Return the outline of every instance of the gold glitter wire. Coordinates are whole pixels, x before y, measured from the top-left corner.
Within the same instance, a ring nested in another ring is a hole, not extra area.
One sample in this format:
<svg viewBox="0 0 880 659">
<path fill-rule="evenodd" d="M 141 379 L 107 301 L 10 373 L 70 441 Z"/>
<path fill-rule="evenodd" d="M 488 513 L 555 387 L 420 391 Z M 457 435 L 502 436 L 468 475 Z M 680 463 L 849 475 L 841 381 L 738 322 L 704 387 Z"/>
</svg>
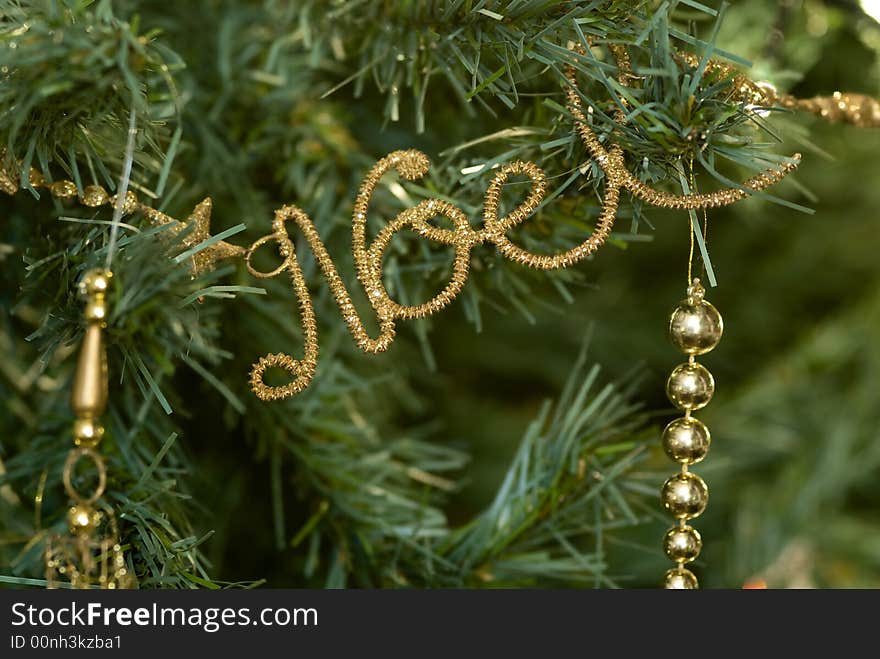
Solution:
<svg viewBox="0 0 880 659">
<path fill-rule="evenodd" d="M 532 267 L 546 269 L 564 267 L 585 258 L 598 247 L 589 238 L 582 244 L 563 253 L 550 256 L 532 254 L 513 244 L 504 234 L 531 215 L 544 197 L 548 185 L 543 171 L 534 164 L 520 161 L 507 164 L 495 175 L 486 193 L 484 211 L 484 228 L 474 230 L 465 214 L 451 203 L 438 199 L 428 199 L 403 212 L 383 227 L 370 243 L 366 237 L 366 221 L 369 202 L 382 176 L 394 168 L 406 180 L 418 180 L 428 171 L 429 161 L 425 154 L 414 150 L 393 152 L 375 164 L 361 186 L 353 208 L 352 247 L 357 277 L 378 320 L 379 332 L 375 338 L 369 335 L 335 266 L 313 223 L 305 212 L 295 206 L 285 206 L 276 212 L 271 233 L 255 241 L 246 252 L 245 259 L 249 272 L 257 278 L 270 278 L 287 271 L 297 298 L 304 331 L 304 357 L 298 360 L 283 353 L 267 354 L 252 367 L 250 382 L 253 391 L 261 400 L 278 400 L 297 394 L 310 384 L 316 370 L 319 350 L 316 319 L 312 300 L 286 226 L 286 222 L 293 222 L 306 240 L 316 259 L 345 322 L 357 346 L 365 352 L 374 354 L 387 350 L 395 338 L 397 320 L 424 318 L 448 306 L 462 290 L 468 278 L 471 249 L 478 244 L 493 243 L 507 258 Z M 455 249 L 451 279 L 445 288 L 430 300 L 419 305 L 403 305 L 391 299 L 382 281 L 381 265 L 394 234 L 409 228 L 422 236 Z M 511 176 L 522 174 L 530 180 L 531 187 L 524 201 L 504 217 L 498 216 L 502 188 Z M 271 242 L 276 243 L 283 262 L 272 271 L 259 271 L 252 265 L 252 258 L 258 247 Z M 280 366 L 295 378 L 285 385 L 271 386 L 264 383 L 265 370 Z M 446 217 L 454 227 L 446 229 L 430 224 L 435 217 Z"/>
<path fill-rule="evenodd" d="M 745 182 L 744 186 L 705 194 L 675 195 L 653 189 L 627 171 L 622 147 L 613 143 L 607 150 L 589 126 L 577 88 L 575 67 L 567 66 L 569 110 L 575 118 L 577 131 L 589 152 L 606 175 L 602 209 L 592 233 L 580 245 L 557 255 L 541 255 L 528 252 L 510 242 L 505 233 L 526 219 L 544 198 L 547 184 L 544 172 L 533 163 L 518 161 L 505 165 L 494 177 L 484 198 L 483 230 L 475 231 L 461 210 L 440 199 L 423 200 L 415 207 L 404 211 L 383 227 L 369 245 L 366 238 L 366 220 L 369 202 L 381 177 L 393 168 L 406 180 L 418 180 L 428 171 L 429 159 L 416 150 L 396 151 L 377 162 L 362 183 L 354 207 L 352 225 L 352 249 L 358 279 L 377 318 L 380 332 L 375 339 L 369 336 L 334 265 L 310 218 L 299 208 L 288 205 L 276 212 L 272 233 L 257 240 L 246 252 L 247 266 L 252 275 L 266 279 L 288 271 L 297 300 L 304 329 L 304 356 L 300 361 L 284 353 L 271 353 L 261 358 L 251 369 L 250 388 L 263 400 L 278 400 L 297 394 L 310 384 L 317 366 L 319 346 L 313 304 L 285 224 L 293 220 L 313 252 L 355 343 L 366 353 L 384 352 L 394 340 L 396 321 L 426 317 L 446 307 L 461 291 L 467 279 L 471 247 L 491 242 L 504 257 L 529 267 L 543 269 L 566 268 L 591 255 L 604 244 L 613 227 L 622 188 L 652 205 L 690 210 L 731 204 L 780 180 L 796 167 L 799 155 L 793 157 L 794 162 L 770 169 Z M 425 304 L 409 306 L 392 301 L 382 281 L 381 261 L 394 234 L 408 228 L 426 238 L 455 248 L 451 280 L 445 289 Z M 524 174 L 532 181 L 528 199 L 504 218 L 497 217 L 502 186 L 512 174 Z M 257 271 L 251 261 L 256 248 L 274 240 L 282 256 L 282 264 L 270 272 Z M 609 46 L 618 66 L 620 84 L 627 84 L 632 75 L 627 52 L 622 46 Z M 274 367 L 285 369 L 295 379 L 281 386 L 268 386 L 263 379 L 267 369 Z M 454 229 L 443 229 L 428 223 L 439 215 L 451 220 Z M 616 122 L 626 121 L 622 107 L 615 111 Z"/>
<path fill-rule="evenodd" d="M 626 167 L 622 149 L 612 141 L 612 148 L 606 151 L 589 124 L 577 84 L 576 69 L 572 63 L 566 66 L 566 74 L 569 84 L 566 89 L 569 111 L 575 119 L 576 129 L 588 151 L 605 173 L 608 180 L 607 185 L 628 190 L 635 197 L 641 199 L 651 205 L 670 209 L 693 210 L 730 205 L 745 198 L 754 192 L 761 191 L 773 185 L 797 168 L 801 158 L 800 154 L 794 154 L 789 162 L 769 168 L 744 182 L 741 187 L 722 189 L 711 193 L 678 195 L 654 189 L 631 174 Z M 609 48 L 616 62 L 619 72 L 619 81 L 624 85 L 631 76 L 630 61 L 622 45 Z M 626 116 L 622 108 L 616 108 L 614 117 L 616 122 L 625 124 Z M 576 45 L 571 49 L 580 54 L 585 52 L 582 46 Z"/>
</svg>

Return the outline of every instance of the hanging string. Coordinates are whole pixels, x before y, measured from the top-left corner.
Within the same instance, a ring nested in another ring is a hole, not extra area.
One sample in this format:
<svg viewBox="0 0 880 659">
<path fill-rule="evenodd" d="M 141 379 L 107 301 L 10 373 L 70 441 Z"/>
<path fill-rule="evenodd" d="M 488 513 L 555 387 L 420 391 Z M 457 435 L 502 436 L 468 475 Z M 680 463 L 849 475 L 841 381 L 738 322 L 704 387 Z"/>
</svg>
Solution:
<svg viewBox="0 0 880 659">
<path fill-rule="evenodd" d="M 694 222 L 689 219 L 688 223 L 689 233 L 689 250 L 687 274 L 687 285 L 690 286 L 693 281 L 693 265 L 695 246 L 695 231 Z M 697 194 L 697 190 L 694 167 L 694 157 L 692 153 L 689 160 L 688 176 L 691 193 Z M 703 217 L 702 238 L 704 244 L 708 250 L 708 216 L 707 207 L 702 208 Z M 707 274 L 706 264 L 705 259 L 701 258 L 701 278 Z"/>
<path fill-rule="evenodd" d="M 689 252 L 687 274 L 687 286 L 690 286 L 693 278 L 692 273 L 693 260 L 694 256 L 695 238 L 693 223 L 689 216 L 688 220 L 689 238 Z M 694 161 L 694 157 L 692 153 L 689 162 L 689 175 L 691 191 L 695 190 Z"/>
<path fill-rule="evenodd" d="M 703 232 L 702 230 L 704 246 L 705 244 L 708 251 L 708 214 L 707 209 L 703 208 Z M 701 277 L 706 276 L 707 274 L 705 261 L 703 261 L 701 265 Z"/>
</svg>

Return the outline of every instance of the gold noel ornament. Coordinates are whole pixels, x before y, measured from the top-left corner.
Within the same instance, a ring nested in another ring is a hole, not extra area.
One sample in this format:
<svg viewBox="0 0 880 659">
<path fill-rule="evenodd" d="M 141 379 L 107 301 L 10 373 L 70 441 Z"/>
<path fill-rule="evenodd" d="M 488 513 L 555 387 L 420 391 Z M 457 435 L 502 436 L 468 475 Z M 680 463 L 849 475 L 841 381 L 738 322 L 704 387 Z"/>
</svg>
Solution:
<svg viewBox="0 0 880 659">
<path fill-rule="evenodd" d="M 284 353 L 273 353 L 261 358 L 252 369 L 250 383 L 253 391 L 263 400 L 278 400 L 297 394 L 310 384 L 316 370 L 318 357 L 317 325 L 312 301 L 285 224 L 292 221 L 304 236 L 325 277 L 344 320 L 357 345 L 368 354 L 385 351 L 394 340 L 396 321 L 426 317 L 446 307 L 461 291 L 467 279 L 471 248 L 480 244 L 493 244 L 504 257 L 537 270 L 569 267 L 592 255 L 604 244 L 613 227 L 622 189 L 651 205 L 680 209 L 696 209 L 729 205 L 775 183 L 795 169 L 801 157 L 796 153 L 789 163 L 769 169 L 737 187 L 704 194 L 677 195 L 653 189 L 627 171 L 623 150 L 612 141 L 608 149 L 593 131 L 586 116 L 578 89 L 574 65 L 565 71 L 570 84 L 566 89 L 569 110 L 575 119 L 576 129 L 589 153 L 606 175 L 602 208 L 593 231 L 581 244 L 556 255 L 533 254 L 512 243 L 506 232 L 525 221 L 543 201 L 547 188 L 546 175 L 535 163 L 516 161 L 503 166 L 494 176 L 485 194 L 482 229 L 476 230 L 462 211 L 445 200 L 427 199 L 397 215 L 369 243 L 366 237 L 366 220 L 370 198 L 383 175 L 393 169 L 405 180 L 417 180 L 426 174 L 430 163 L 426 155 L 416 150 L 397 151 L 378 161 L 362 183 L 354 207 L 352 223 L 352 247 L 358 279 L 379 322 L 379 336 L 369 337 L 333 262 L 309 217 L 297 206 L 286 206 L 276 212 L 272 232 L 252 244 L 245 257 L 252 276 L 270 278 L 287 271 L 298 301 L 304 330 L 305 350 L 301 360 Z M 391 299 L 382 281 L 382 259 L 395 233 L 410 229 L 425 238 L 455 248 L 452 279 L 444 290 L 427 303 L 412 306 L 402 305 Z M 677 397 L 697 408 L 709 401 L 713 387 L 711 376 L 695 367 L 673 382 Z M 532 185 L 524 201 L 506 216 L 498 217 L 501 191 L 511 175 L 525 175 Z M 275 241 L 283 260 L 280 266 L 269 272 L 256 271 L 251 262 L 255 249 Z M 609 46 L 618 66 L 620 84 L 628 85 L 631 75 L 630 61 L 623 46 Z M 267 369 L 277 366 L 288 371 L 293 380 L 281 386 L 268 386 L 263 379 Z M 430 223 L 436 217 L 446 217 L 455 228 L 445 230 Z M 623 109 L 617 109 L 615 119 L 620 122 L 626 121 Z"/>
</svg>

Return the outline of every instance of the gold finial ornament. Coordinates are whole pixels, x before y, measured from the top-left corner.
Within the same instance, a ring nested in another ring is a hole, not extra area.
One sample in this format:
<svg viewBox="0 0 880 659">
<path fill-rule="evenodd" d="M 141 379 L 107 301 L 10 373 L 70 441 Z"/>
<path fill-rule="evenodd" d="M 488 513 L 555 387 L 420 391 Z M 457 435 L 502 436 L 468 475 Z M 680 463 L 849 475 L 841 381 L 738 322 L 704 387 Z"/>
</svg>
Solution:
<svg viewBox="0 0 880 659">
<path fill-rule="evenodd" d="M 704 424 L 692 416 L 692 412 L 707 405 L 714 393 L 714 379 L 709 371 L 696 361 L 696 356 L 710 351 L 719 344 L 723 330 L 723 321 L 717 309 L 704 299 L 705 291 L 697 278 L 689 282 L 687 298 L 672 311 L 669 323 L 669 334 L 673 344 L 689 357 L 687 362 L 676 367 L 667 380 L 666 391 L 671 402 L 686 414 L 668 423 L 662 434 L 662 445 L 667 456 L 681 465 L 681 472 L 666 480 L 662 488 L 661 499 L 664 506 L 679 523 L 666 532 L 663 542 L 664 552 L 678 566 L 666 572 L 663 586 L 668 589 L 695 589 L 699 587 L 697 577 L 683 565 L 697 559 L 702 547 L 702 540 L 698 531 L 685 522 L 702 514 L 708 503 L 708 487 L 702 478 L 689 471 L 689 466 L 701 462 L 707 455 L 711 441 L 710 432 Z"/>
<path fill-rule="evenodd" d="M 88 448 L 94 448 L 102 440 L 104 433 L 104 427 L 95 419 L 87 416 L 83 416 L 75 420 L 73 433 L 76 446 Z"/>
<path fill-rule="evenodd" d="M 79 290 L 85 301 L 84 318 L 87 324 L 72 384 L 71 404 L 76 417 L 73 427 L 74 448 L 69 451 L 62 473 L 64 487 L 72 503 L 67 512 L 68 536 L 51 536 L 47 541 L 45 554 L 47 587 L 56 588 L 62 580 L 75 588 L 127 588 L 135 584 L 128 571 L 118 537 L 118 531 L 113 510 L 100 502 L 107 485 L 106 465 L 96 448 L 105 434 L 99 419 L 106 409 L 108 394 L 108 378 L 106 352 L 103 341 L 103 332 L 107 318 L 107 296 L 112 278 L 112 272 L 98 269 L 87 272 L 80 281 Z M 90 493 L 84 494 L 77 489 L 77 482 L 84 479 L 77 473 L 80 462 L 89 463 L 97 481 Z"/>
<path fill-rule="evenodd" d="M 86 423 L 97 423 L 93 421 L 102 414 L 106 408 L 108 393 L 108 381 L 106 352 L 103 340 L 103 330 L 106 325 L 107 313 L 107 301 L 106 297 L 112 275 L 109 271 L 93 270 L 86 273 L 79 284 L 80 295 L 85 299 L 84 317 L 87 323 L 85 333 L 82 341 L 71 394 L 71 406 L 77 417 L 82 430 L 88 430 Z M 102 430 L 93 434 L 102 434 Z"/>
<path fill-rule="evenodd" d="M 71 507 L 68 511 L 68 522 L 71 533 L 76 535 L 92 533 L 97 527 L 101 518 L 100 513 L 96 511 L 86 504 L 79 503 Z"/>
</svg>

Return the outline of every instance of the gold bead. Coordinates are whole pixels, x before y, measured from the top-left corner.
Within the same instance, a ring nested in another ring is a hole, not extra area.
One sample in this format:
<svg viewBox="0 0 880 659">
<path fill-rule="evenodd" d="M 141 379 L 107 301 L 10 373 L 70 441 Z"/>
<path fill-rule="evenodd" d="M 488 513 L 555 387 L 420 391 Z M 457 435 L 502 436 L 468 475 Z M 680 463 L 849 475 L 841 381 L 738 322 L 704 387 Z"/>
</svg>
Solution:
<svg viewBox="0 0 880 659">
<path fill-rule="evenodd" d="M 49 191 L 52 196 L 64 200 L 70 200 L 74 199 L 78 196 L 78 192 L 76 186 L 72 181 L 66 180 L 54 181 L 49 186 Z"/>
<path fill-rule="evenodd" d="M 667 380 L 666 389 L 668 398 L 675 406 L 684 411 L 689 411 L 701 409 L 710 401 L 714 393 L 714 378 L 706 368 L 697 363 L 684 363 L 674 369 Z"/>
<path fill-rule="evenodd" d="M 666 555 L 673 561 L 683 563 L 690 562 L 696 559 L 701 550 L 702 544 L 701 537 L 698 531 L 689 525 L 677 526 L 669 529 L 664 537 L 663 544 Z"/>
<path fill-rule="evenodd" d="M 104 429 L 102 425 L 96 421 L 90 418 L 81 418 L 74 421 L 74 441 L 75 445 L 89 448 L 95 447 L 101 440 L 104 434 Z"/>
<path fill-rule="evenodd" d="M 90 300 L 86 305 L 84 311 L 84 317 L 87 322 L 99 322 L 103 323 L 106 319 L 107 311 L 107 306 L 103 299 L 99 300 Z"/>
<path fill-rule="evenodd" d="M 123 214 L 128 215 L 138 209 L 139 203 L 137 195 L 132 190 L 127 190 L 123 203 Z M 114 206 L 116 206 L 118 194 L 110 198 Z"/>
<path fill-rule="evenodd" d="M 705 510 L 708 500 L 708 489 L 704 481 L 698 476 L 692 473 L 682 473 L 669 478 L 664 484 L 662 491 L 662 500 L 666 509 L 678 519 L 690 519 L 698 516 Z"/>
<path fill-rule="evenodd" d="M 676 589 L 685 590 L 698 589 L 699 585 L 696 576 L 690 570 L 681 567 L 668 570 L 665 574 L 664 583 L 665 589 Z"/>
<path fill-rule="evenodd" d="M 33 167 L 31 167 L 29 171 L 29 182 L 32 187 L 36 188 L 45 186 L 46 182 L 44 177 L 38 170 Z"/>
<path fill-rule="evenodd" d="M 704 300 L 685 300 L 679 304 L 671 314 L 669 324 L 669 336 L 673 343 L 684 353 L 690 355 L 699 355 L 709 352 L 717 346 L 722 336 L 723 330 L 723 323 L 721 315 L 712 304 Z"/>
<path fill-rule="evenodd" d="M 90 533 L 96 528 L 99 521 L 99 513 L 97 513 L 90 507 L 84 504 L 76 504 L 69 509 L 67 516 L 70 532 L 76 534 L 86 534 Z"/>
<path fill-rule="evenodd" d="M 664 450 L 671 459 L 683 464 L 694 464 L 700 462 L 706 455 L 710 447 L 711 437 L 708 428 L 700 421 L 692 417 L 683 417 L 674 420 L 667 425 L 662 434 L 662 442 Z"/>
<path fill-rule="evenodd" d="M 81 200 L 84 205 L 90 207 L 97 207 L 106 204 L 110 201 L 110 197 L 103 187 L 96 185 L 90 185 L 85 187 Z"/>
<path fill-rule="evenodd" d="M 112 272 L 101 269 L 94 269 L 85 273 L 79 284 L 80 295 L 87 297 L 91 297 L 106 294 L 109 288 Z"/>
</svg>

